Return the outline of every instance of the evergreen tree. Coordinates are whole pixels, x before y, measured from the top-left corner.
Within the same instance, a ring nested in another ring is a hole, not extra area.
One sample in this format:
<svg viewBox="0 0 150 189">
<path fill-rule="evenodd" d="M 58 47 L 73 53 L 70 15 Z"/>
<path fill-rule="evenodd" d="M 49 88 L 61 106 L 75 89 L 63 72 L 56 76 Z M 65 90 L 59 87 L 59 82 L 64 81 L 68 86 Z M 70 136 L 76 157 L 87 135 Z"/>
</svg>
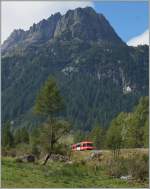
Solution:
<svg viewBox="0 0 150 189">
<path fill-rule="evenodd" d="M 85 132 L 84 132 L 80 130 L 79 130 L 75 132 L 74 137 L 74 143 L 77 143 L 82 141 L 86 139 L 86 135 Z"/>
<path fill-rule="evenodd" d="M 22 142 L 21 133 L 21 128 L 20 128 L 16 129 L 16 130 L 14 134 L 14 138 L 15 144 L 18 144 Z"/>
<path fill-rule="evenodd" d="M 60 92 L 57 86 L 55 81 L 50 76 L 47 80 L 37 96 L 34 108 L 35 113 L 44 115 L 48 116 L 52 118 L 53 115 L 61 110 L 62 110 L 64 103 L 63 105 L 63 100 L 60 94 Z"/>
<path fill-rule="evenodd" d="M 42 150 L 40 147 L 40 128 L 35 128 L 31 131 L 30 138 L 30 144 L 32 152 L 38 159 L 41 153 L 41 149 Z"/>
<path fill-rule="evenodd" d="M 26 128 L 24 126 L 23 128 L 19 128 L 15 131 L 14 138 L 15 144 L 24 143 L 28 144 L 29 142 L 29 134 Z"/>
<path fill-rule="evenodd" d="M 94 145 L 95 145 L 97 149 L 102 149 L 100 148 L 104 147 L 104 134 L 103 130 L 100 126 L 99 123 L 96 123 L 96 124 L 91 131 L 88 137 L 93 143 L 94 141 Z"/>
<path fill-rule="evenodd" d="M 51 154 L 54 150 L 54 146 L 56 142 L 57 143 L 60 137 L 62 136 L 67 132 L 69 132 L 69 125 L 64 122 L 58 122 L 54 117 L 64 106 L 63 100 L 60 94 L 60 92 L 55 82 L 50 76 L 47 81 L 46 81 L 44 85 L 41 89 L 36 99 L 34 110 L 35 110 L 35 113 L 43 115 L 47 117 L 49 119 L 48 120 L 43 126 L 41 132 L 41 143 L 43 148 L 48 154 L 45 160 L 44 164 L 46 164 Z"/>
<path fill-rule="evenodd" d="M 12 147 L 14 144 L 14 138 L 11 130 L 11 126 L 10 122 L 6 122 L 6 123 L 3 128 L 2 131 L 2 146 L 7 147 Z"/>
<path fill-rule="evenodd" d="M 29 142 L 29 134 L 26 128 L 24 126 L 21 130 L 21 142 L 26 143 L 28 144 Z"/>
<path fill-rule="evenodd" d="M 56 120 L 52 122 L 48 120 L 46 123 L 45 122 L 41 128 L 40 137 L 40 144 L 43 150 L 48 154 L 46 159 L 45 160 L 44 164 L 46 164 L 51 154 L 51 153 L 55 152 L 55 148 L 58 143 L 59 143 L 60 138 L 65 136 L 65 135 L 69 133 L 71 126 L 69 123 L 63 120 Z"/>
<path fill-rule="evenodd" d="M 30 136 L 30 144 L 36 146 L 34 145 L 39 145 L 40 141 L 40 128 L 35 128 L 33 129 L 32 130 Z"/>
</svg>

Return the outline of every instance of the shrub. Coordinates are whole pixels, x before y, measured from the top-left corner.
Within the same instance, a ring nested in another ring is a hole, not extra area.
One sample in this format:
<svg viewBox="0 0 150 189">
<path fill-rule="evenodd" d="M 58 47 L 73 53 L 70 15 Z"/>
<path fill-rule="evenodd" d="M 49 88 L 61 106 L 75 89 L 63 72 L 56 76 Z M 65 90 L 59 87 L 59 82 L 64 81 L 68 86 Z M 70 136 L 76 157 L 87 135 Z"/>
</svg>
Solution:
<svg viewBox="0 0 150 189">
<path fill-rule="evenodd" d="M 14 160 L 18 163 L 22 163 L 24 161 L 20 158 L 17 158 Z"/>
<path fill-rule="evenodd" d="M 53 153 L 57 154 L 66 155 L 70 155 L 68 154 L 69 152 L 68 146 L 67 146 L 63 144 L 57 144 L 53 150 Z"/>
<path fill-rule="evenodd" d="M 5 147 L 3 147 L 2 146 L 1 153 L 4 158 L 5 155 L 6 157 L 8 153 Z"/>
<path fill-rule="evenodd" d="M 16 157 L 16 149 L 15 148 L 3 147 L 2 148 L 2 156 L 5 156 Z"/>
<path fill-rule="evenodd" d="M 8 156 L 15 157 L 16 157 L 16 153 L 17 155 L 16 150 L 17 149 L 13 149 L 13 148 L 8 151 Z"/>
<path fill-rule="evenodd" d="M 80 161 L 81 165 L 86 165 L 86 161 L 84 160 L 82 160 Z"/>
<path fill-rule="evenodd" d="M 108 164 L 108 169 L 107 167 L 108 173 L 109 175 L 117 178 L 121 177 L 123 175 L 127 175 L 128 171 L 127 166 L 127 160 L 126 162 L 124 158 L 120 158 L 116 160 L 110 160 Z"/>
<path fill-rule="evenodd" d="M 127 175 L 131 175 L 133 179 L 141 181 L 148 179 L 148 173 L 149 169 L 148 162 L 148 155 L 138 155 L 138 154 L 133 157 L 127 158 L 120 158 L 114 161 L 115 160 L 111 160 L 108 162 L 107 169 L 109 175 L 115 177 L 119 178 L 119 177 Z"/>
<path fill-rule="evenodd" d="M 145 154 L 141 156 L 137 155 L 131 159 L 130 158 L 129 165 L 129 172 L 132 176 L 134 179 L 138 180 L 143 181 L 147 179 L 148 179 L 149 171 L 149 166 L 148 162 L 149 158 L 148 155 Z"/>
<path fill-rule="evenodd" d="M 38 159 L 39 159 L 41 153 L 40 150 L 37 145 L 32 145 L 31 149 L 31 153 Z"/>
</svg>

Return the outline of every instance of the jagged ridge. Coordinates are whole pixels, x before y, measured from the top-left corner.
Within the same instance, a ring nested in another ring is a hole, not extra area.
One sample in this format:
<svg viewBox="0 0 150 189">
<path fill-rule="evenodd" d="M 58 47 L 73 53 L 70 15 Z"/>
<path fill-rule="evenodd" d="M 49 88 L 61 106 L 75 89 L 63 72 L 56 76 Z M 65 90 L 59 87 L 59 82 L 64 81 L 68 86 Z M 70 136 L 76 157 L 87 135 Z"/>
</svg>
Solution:
<svg viewBox="0 0 150 189">
<path fill-rule="evenodd" d="M 124 44 L 125 45 L 121 39 L 120 39 L 111 26 L 104 16 L 101 14 L 96 13 L 94 9 L 90 7 L 86 7 L 88 8 L 78 8 L 74 10 L 70 10 L 64 15 L 63 16 L 59 13 L 57 13 L 51 16 L 47 19 L 44 19 L 37 24 L 32 24 L 34 25 L 29 28 L 29 30 L 25 31 L 21 29 L 17 30 L 14 30 L 7 40 L 3 42 L 2 49 L 2 54 L 17 47 L 17 45 L 28 46 L 31 44 L 47 42 L 48 40 L 57 38 L 63 40 L 71 40 L 75 38 L 77 38 L 80 40 L 94 41 L 101 42 L 105 42 L 122 45 Z"/>
</svg>

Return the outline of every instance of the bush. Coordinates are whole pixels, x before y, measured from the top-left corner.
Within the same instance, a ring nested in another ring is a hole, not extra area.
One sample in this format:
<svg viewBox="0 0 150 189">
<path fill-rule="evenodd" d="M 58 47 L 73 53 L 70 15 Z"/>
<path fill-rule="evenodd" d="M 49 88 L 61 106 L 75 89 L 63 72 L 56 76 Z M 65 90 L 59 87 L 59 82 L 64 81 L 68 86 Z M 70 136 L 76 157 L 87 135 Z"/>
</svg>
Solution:
<svg viewBox="0 0 150 189">
<path fill-rule="evenodd" d="M 40 150 L 37 145 L 32 145 L 31 149 L 31 153 L 38 159 L 39 159 L 41 153 Z"/>
<path fill-rule="evenodd" d="M 114 177 L 119 178 L 122 176 L 131 175 L 133 179 L 141 181 L 148 179 L 148 174 L 149 170 L 148 161 L 149 160 L 148 155 L 138 155 L 138 154 L 133 157 L 127 158 L 120 158 L 114 161 L 115 160 L 110 160 L 107 166 L 108 166 L 107 169 L 109 175 Z"/>
<path fill-rule="evenodd" d="M 8 152 L 5 147 L 2 147 L 1 152 L 1 153 L 3 157 L 6 156 L 7 156 Z"/>
<path fill-rule="evenodd" d="M 108 168 L 108 173 L 109 175 L 114 177 L 119 178 L 123 175 L 127 175 L 128 174 L 127 161 L 126 162 L 124 158 L 120 158 L 116 160 L 110 160 L 109 164 L 108 162 L 108 166 L 107 170 Z"/>
<path fill-rule="evenodd" d="M 143 181 L 147 179 L 148 179 L 149 173 L 149 159 L 148 155 L 145 154 L 141 156 L 137 155 L 129 161 L 129 172 L 132 176 L 134 179 L 138 180 Z"/>
<path fill-rule="evenodd" d="M 53 151 L 53 153 L 58 154 L 65 155 L 69 156 L 69 151 L 70 153 L 68 146 L 67 146 L 63 144 L 57 144 L 57 147 L 56 145 Z"/>
<path fill-rule="evenodd" d="M 4 147 L 2 147 L 2 156 L 5 156 L 16 157 L 16 149 L 12 148 Z"/>
<path fill-rule="evenodd" d="M 8 155 L 8 156 L 15 157 L 16 157 L 16 153 L 17 155 L 16 150 L 17 149 L 13 149 L 13 148 L 9 150 Z"/>
</svg>

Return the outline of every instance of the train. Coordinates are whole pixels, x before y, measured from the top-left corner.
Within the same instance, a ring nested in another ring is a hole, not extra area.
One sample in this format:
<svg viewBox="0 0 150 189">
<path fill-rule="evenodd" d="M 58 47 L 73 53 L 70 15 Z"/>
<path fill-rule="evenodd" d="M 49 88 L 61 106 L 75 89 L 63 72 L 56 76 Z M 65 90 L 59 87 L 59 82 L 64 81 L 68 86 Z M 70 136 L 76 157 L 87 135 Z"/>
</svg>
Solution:
<svg viewBox="0 0 150 189">
<path fill-rule="evenodd" d="M 97 148 L 95 146 L 94 148 L 93 142 L 89 141 L 83 141 L 72 145 L 72 151 L 80 151 L 89 150 L 93 150 Z"/>
</svg>

